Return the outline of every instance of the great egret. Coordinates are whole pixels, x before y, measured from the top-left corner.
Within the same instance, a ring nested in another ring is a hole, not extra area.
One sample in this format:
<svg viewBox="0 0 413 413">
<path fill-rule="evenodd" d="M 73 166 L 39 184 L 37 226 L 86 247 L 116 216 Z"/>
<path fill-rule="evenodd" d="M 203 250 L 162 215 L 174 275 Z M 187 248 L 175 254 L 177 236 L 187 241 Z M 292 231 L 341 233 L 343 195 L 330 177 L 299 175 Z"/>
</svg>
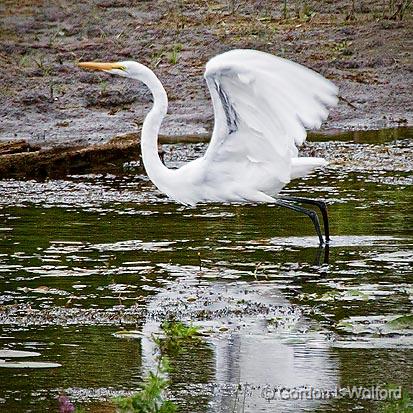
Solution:
<svg viewBox="0 0 413 413">
<path fill-rule="evenodd" d="M 327 107 L 337 104 L 337 87 L 317 73 L 294 62 L 262 52 L 251 50 L 232 50 L 214 57 L 207 64 L 204 76 L 211 94 L 215 118 L 215 123 L 210 143 L 205 155 L 177 169 L 169 169 L 161 161 L 158 154 L 158 135 L 161 123 L 167 112 L 168 102 L 166 92 L 158 78 L 148 67 L 133 61 L 124 61 L 112 63 L 83 62 L 78 65 L 83 68 L 99 70 L 141 81 L 149 88 L 153 96 L 153 106 L 144 121 L 141 136 L 141 146 L 143 162 L 148 175 L 157 188 L 179 203 L 193 205 L 199 202 L 235 202 L 274 203 L 304 213 L 312 219 L 322 245 L 323 239 L 317 213 L 294 204 L 307 203 L 319 207 L 323 216 L 325 236 L 329 241 L 329 232 L 327 210 L 324 202 L 310 199 L 277 196 L 282 188 L 293 179 L 304 176 L 315 168 L 327 164 L 323 158 L 298 157 L 297 145 L 302 144 L 306 137 L 305 128 L 318 128 L 328 115 Z"/>
</svg>

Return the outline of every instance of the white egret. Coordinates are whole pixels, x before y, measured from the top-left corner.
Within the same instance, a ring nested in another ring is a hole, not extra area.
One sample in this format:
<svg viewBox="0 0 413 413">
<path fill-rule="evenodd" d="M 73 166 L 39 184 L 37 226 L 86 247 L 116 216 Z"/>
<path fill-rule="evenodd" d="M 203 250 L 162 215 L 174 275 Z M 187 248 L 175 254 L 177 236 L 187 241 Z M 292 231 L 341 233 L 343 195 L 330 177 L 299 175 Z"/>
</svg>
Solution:
<svg viewBox="0 0 413 413">
<path fill-rule="evenodd" d="M 323 158 L 298 157 L 297 145 L 302 144 L 306 137 L 306 128 L 318 128 L 328 115 L 327 107 L 337 104 L 337 87 L 317 73 L 292 61 L 254 50 L 232 50 L 214 57 L 207 64 L 204 76 L 211 94 L 215 118 L 215 122 L 211 140 L 205 155 L 177 169 L 169 169 L 161 161 L 158 154 L 158 135 L 161 123 L 167 112 L 168 102 L 166 92 L 158 78 L 148 67 L 133 61 L 124 61 L 112 63 L 82 62 L 78 65 L 83 68 L 99 70 L 141 81 L 149 88 L 153 96 L 153 106 L 144 121 L 141 136 L 141 149 L 143 162 L 148 176 L 159 189 L 177 202 L 193 205 L 199 202 L 274 203 L 307 214 L 312 220 L 322 245 L 323 239 L 317 214 L 313 211 L 297 206 L 295 202 L 312 204 L 320 208 L 323 215 L 325 238 L 329 240 L 328 218 L 325 202 L 303 198 L 282 197 L 278 195 L 282 188 L 293 179 L 304 176 L 316 168 L 327 164 Z"/>
</svg>

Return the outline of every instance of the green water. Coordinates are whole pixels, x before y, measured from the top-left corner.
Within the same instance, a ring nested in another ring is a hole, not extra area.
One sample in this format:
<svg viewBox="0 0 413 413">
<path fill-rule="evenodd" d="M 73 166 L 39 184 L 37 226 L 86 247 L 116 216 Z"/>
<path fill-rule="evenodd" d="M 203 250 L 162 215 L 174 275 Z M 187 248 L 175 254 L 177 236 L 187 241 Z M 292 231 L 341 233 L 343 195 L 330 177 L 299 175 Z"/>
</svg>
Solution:
<svg viewBox="0 0 413 413">
<path fill-rule="evenodd" d="M 66 181 L 32 182 L 0 181 L 0 349 L 34 351 L 41 355 L 18 360 L 60 363 L 61 368 L 0 368 L 0 412 L 33 412 L 58 411 L 56 397 L 63 393 L 78 406 L 94 412 L 114 411 L 108 400 L 113 396 L 136 390 L 142 378 L 154 365 L 150 335 L 168 315 L 198 325 L 206 334 L 200 344 L 187 346 L 172 361 L 170 396 L 184 412 L 309 412 L 382 411 L 390 402 L 342 398 L 326 400 L 273 400 L 271 390 L 280 386 L 297 389 L 305 385 L 320 389 L 350 386 L 394 385 L 412 391 L 413 363 L 413 327 L 390 322 L 397 317 L 413 313 L 412 154 L 411 130 L 402 135 L 359 134 L 356 142 L 332 137 L 308 144 L 309 149 L 330 158 L 331 166 L 287 187 L 284 194 L 325 199 L 329 205 L 332 240 L 329 250 L 320 250 L 309 218 L 281 208 L 262 205 L 201 205 L 193 209 L 169 202 L 153 188 L 144 176 L 94 176 L 72 177 Z M 167 162 L 173 166 L 199 155 L 204 144 L 166 145 Z M 123 329 L 142 331 L 143 338 L 124 340 L 112 334 Z M 17 360 L 5 357 L 6 363 Z"/>
</svg>

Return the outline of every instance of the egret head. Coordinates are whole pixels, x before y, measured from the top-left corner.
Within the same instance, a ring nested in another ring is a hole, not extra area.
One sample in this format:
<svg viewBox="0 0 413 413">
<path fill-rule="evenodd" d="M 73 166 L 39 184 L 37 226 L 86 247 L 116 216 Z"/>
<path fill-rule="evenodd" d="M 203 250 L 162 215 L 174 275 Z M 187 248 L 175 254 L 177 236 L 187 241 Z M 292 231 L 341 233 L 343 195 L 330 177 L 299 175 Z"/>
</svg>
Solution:
<svg viewBox="0 0 413 413">
<path fill-rule="evenodd" d="M 132 61 L 123 61 L 121 62 L 106 63 L 96 62 L 82 62 L 77 65 L 80 67 L 86 69 L 103 71 L 108 73 L 140 80 L 143 80 L 148 69 L 143 65 L 139 63 Z"/>
<path fill-rule="evenodd" d="M 132 61 L 122 61 L 120 62 L 105 63 L 99 62 L 84 62 L 78 63 L 78 66 L 85 69 L 103 71 L 112 74 L 137 80 L 143 82 L 150 90 L 154 98 L 157 102 L 158 107 L 162 109 L 166 113 L 168 101 L 166 93 L 161 83 L 152 70 L 142 64 Z"/>
</svg>

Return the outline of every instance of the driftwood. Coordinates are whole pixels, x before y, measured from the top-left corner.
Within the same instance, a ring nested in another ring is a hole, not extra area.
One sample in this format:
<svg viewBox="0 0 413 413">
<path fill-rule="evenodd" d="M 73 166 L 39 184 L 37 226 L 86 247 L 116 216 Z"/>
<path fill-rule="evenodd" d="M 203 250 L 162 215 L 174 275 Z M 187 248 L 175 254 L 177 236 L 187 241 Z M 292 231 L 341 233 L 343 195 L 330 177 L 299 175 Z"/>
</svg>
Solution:
<svg viewBox="0 0 413 413">
<path fill-rule="evenodd" d="M 123 166 L 125 162 L 140 160 L 140 147 L 138 137 L 135 133 L 121 137 L 117 137 L 104 144 L 81 147 L 70 147 L 46 149 L 35 147 L 24 141 L 11 141 L 0 144 L 0 179 L 10 178 L 31 179 L 61 178 L 68 175 L 94 173 L 108 173 L 119 174 L 124 173 Z"/>
<path fill-rule="evenodd" d="M 68 175 L 95 173 L 125 174 L 124 163 L 132 161 L 140 161 L 140 136 L 136 132 L 112 138 L 108 143 L 87 146 L 65 147 L 57 147 L 50 149 L 44 149 L 33 145 L 24 140 L 9 141 L 0 144 L 0 179 L 12 178 L 23 179 L 44 179 L 49 178 L 54 179 L 63 178 Z M 160 143 L 174 143 L 178 142 L 185 143 L 206 142 L 210 139 L 208 134 L 199 136 L 187 135 L 178 137 L 164 136 L 159 137 Z M 163 152 L 161 146 L 158 153 L 163 161 Z M 137 170 L 143 173 L 143 167 Z"/>
<path fill-rule="evenodd" d="M 124 169 L 124 163 L 132 161 L 140 161 L 140 136 L 136 133 L 130 133 L 125 135 L 114 137 L 107 143 L 87 146 L 65 147 L 57 147 L 50 149 L 45 149 L 31 144 L 24 140 L 17 140 L 0 143 L 0 179 L 12 178 L 23 179 L 38 179 L 42 180 L 48 178 L 56 179 L 71 175 L 95 173 L 110 173 L 118 175 L 126 173 Z M 211 136 L 206 135 L 159 136 L 159 144 L 191 143 L 208 142 Z M 161 146 L 159 146 L 159 155 L 163 162 L 164 153 Z M 143 166 L 139 166 L 138 172 L 144 172 Z"/>
<path fill-rule="evenodd" d="M 27 141 L 23 140 L 16 140 L 14 141 L 10 141 L 2 143 L 0 143 L 0 156 L 18 153 L 29 152 L 40 150 L 40 147 L 34 146 L 29 144 Z"/>
</svg>

